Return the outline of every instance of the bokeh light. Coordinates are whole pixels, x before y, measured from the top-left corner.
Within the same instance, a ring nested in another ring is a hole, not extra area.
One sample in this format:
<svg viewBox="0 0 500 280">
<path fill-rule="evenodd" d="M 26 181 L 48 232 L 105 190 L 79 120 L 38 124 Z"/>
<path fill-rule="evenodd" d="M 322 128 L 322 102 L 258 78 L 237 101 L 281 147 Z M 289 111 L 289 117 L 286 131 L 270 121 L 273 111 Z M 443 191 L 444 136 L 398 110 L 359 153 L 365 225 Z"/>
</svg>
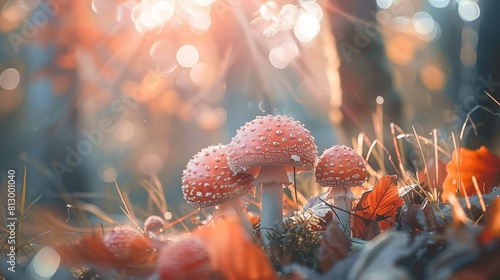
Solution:
<svg viewBox="0 0 500 280">
<path fill-rule="evenodd" d="M 195 46 L 191 45 L 182 45 L 178 50 L 176 56 L 177 61 L 179 65 L 186 68 L 190 68 L 197 64 L 199 60 L 199 52 L 197 48 Z"/>
<path fill-rule="evenodd" d="M 159 173 L 163 167 L 163 161 L 158 155 L 151 153 L 143 156 L 139 161 L 139 169 L 143 174 L 148 175 L 154 175 Z"/>
<path fill-rule="evenodd" d="M 32 260 L 29 266 L 29 271 L 33 279 L 40 280 L 51 279 L 57 270 L 61 261 L 60 255 L 53 249 L 49 247 L 43 247 L 35 256 Z"/>
<path fill-rule="evenodd" d="M 208 106 L 201 106 L 203 107 L 198 113 L 196 117 L 196 121 L 199 127 L 203 129 L 208 131 L 212 131 L 216 129 L 221 127 L 225 122 L 227 118 L 227 114 L 225 110 L 219 107 L 215 108 Z"/>
<path fill-rule="evenodd" d="M 113 135 L 116 140 L 124 142 L 128 141 L 133 137 L 135 129 L 134 130 L 134 125 L 131 121 L 127 120 L 123 119 L 125 120 L 118 120 L 114 126 Z"/>
<path fill-rule="evenodd" d="M 451 0 L 428 0 L 429 3 L 433 6 L 437 8 L 445 8 L 449 5 L 450 1 Z"/>
<path fill-rule="evenodd" d="M 117 173 L 116 169 L 112 164 L 108 163 L 104 163 L 100 165 L 98 169 L 99 176 L 101 179 L 103 181 L 107 183 L 111 183 L 115 181 L 117 178 Z"/>
<path fill-rule="evenodd" d="M 288 66 L 288 64 L 297 58 L 299 54 L 299 50 L 297 46 L 294 42 L 286 42 L 275 48 L 271 49 L 269 55 L 269 59 L 271 63 L 274 67 L 278 69 L 282 69 Z"/>
<path fill-rule="evenodd" d="M 302 14 L 298 19 L 296 24 L 293 30 L 296 37 L 300 42 L 306 43 L 311 41 L 319 34 L 320 30 L 320 24 L 318 20 L 313 16 L 309 14 Z"/>
<path fill-rule="evenodd" d="M 391 7 L 394 2 L 394 0 L 377 0 L 376 2 L 378 7 L 382 9 L 387 9 Z"/>
<path fill-rule="evenodd" d="M 480 10 L 479 6 L 476 2 L 469 0 L 460 0 L 458 4 L 458 12 L 463 21 L 472 21 L 476 19 L 480 16 Z"/>
<path fill-rule="evenodd" d="M 0 87 L 6 90 L 12 90 L 16 88 L 19 84 L 20 80 L 20 74 L 16 69 L 12 68 L 8 68 L 3 71 L 0 75 Z"/>
<path fill-rule="evenodd" d="M 200 10 L 199 11 L 192 13 L 190 17 L 189 22 L 190 26 L 195 30 L 192 30 L 196 33 L 202 33 L 207 30 L 208 30 L 211 24 L 211 17 L 206 11 Z"/>
<path fill-rule="evenodd" d="M 386 51 L 389 59 L 395 63 L 400 65 L 404 65 L 410 63 L 414 59 L 416 50 L 415 51 L 415 46 L 410 39 L 402 35 L 398 35 L 400 36 L 395 36 L 389 39 L 387 43 Z"/>
<path fill-rule="evenodd" d="M 429 63 L 425 65 L 424 65 L 419 74 L 421 80 L 425 87 L 431 90 L 439 90 L 443 89 L 446 84 L 447 80 L 447 78 L 445 74 L 439 65 L 433 63 Z"/>
<path fill-rule="evenodd" d="M 434 28 L 435 23 L 432 17 L 432 16 L 425 12 L 418 12 L 414 15 L 413 20 L 413 26 L 416 32 L 417 32 L 424 35 L 427 34 L 431 33 Z"/>
</svg>

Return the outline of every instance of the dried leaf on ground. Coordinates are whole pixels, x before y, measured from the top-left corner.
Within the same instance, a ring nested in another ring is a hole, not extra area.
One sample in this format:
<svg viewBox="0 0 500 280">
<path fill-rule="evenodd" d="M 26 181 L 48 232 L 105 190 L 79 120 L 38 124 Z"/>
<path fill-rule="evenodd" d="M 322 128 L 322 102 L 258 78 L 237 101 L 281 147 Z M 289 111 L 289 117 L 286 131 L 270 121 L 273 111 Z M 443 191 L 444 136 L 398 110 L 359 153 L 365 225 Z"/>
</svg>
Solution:
<svg viewBox="0 0 500 280">
<path fill-rule="evenodd" d="M 146 236 L 142 239 L 136 239 L 130 243 L 130 248 L 132 252 L 128 258 L 124 259 L 118 257 L 114 254 L 105 246 L 102 233 L 100 232 L 93 232 L 70 244 L 61 244 L 55 248 L 61 257 L 65 264 L 72 265 L 95 264 L 101 267 L 118 268 L 126 268 L 127 274 L 132 275 L 140 275 L 147 274 L 154 271 L 157 252 L 151 245 L 150 239 Z"/>
<path fill-rule="evenodd" d="M 316 257 L 319 263 L 320 269 L 324 274 L 327 271 L 332 267 L 338 262 L 346 258 L 349 251 L 351 247 L 351 241 L 349 238 L 339 226 L 337 223 L 330 223 L 325 232 L 321 241 L 321 246 L 318 251 Z"/>
<path fill-rule="evenodd" d="M 379 227 L 378 222 L 391 217 L 395 216 L 397 209 L 404 204 L 404 200 L 399 197 L 399 193 L 397 185 L 397 175 L 388 175 L 383 177 L 377 182 L 372 190 L 364 192 L 356 205 L 353 209 L 354 214 L 353 219 L 353 235 L 358 238 L 365 239 L 369 239 L 370 235 L 375 234 L 375 229 Z"/>
<path fill-rule="evenodd" d="M 472 150 L 464 148 L 459 148 L 459 156 L 457 159 L 457 154 L 455 150 L 452 155 L 452 159 L 446 166 L 447 175 L 443 184 L 443 192 L 441 196 L 442 200 L 446 202 L 447 200 L 448 194 L 460 194 L 460 196 L 464 196 L 464 188 L 468 197 L 477 193 L 472 180 L 473 175 L 477 180 L 478 185 L 482 194 L 490 193 L 495 185 L 500 182 L 500 158 L 482 145 L 478 150 Z M 462 183 L 463 188 L 457 189 L 459 178 Z"/>
<path fill-rule="evenodd" d="M 212 224 L 193 232 L 193 236 L 197 237 L 203 240 L 207 245 L 213 269 L 221 273 L 227 279 L 277 279 L 274 269 L 263 252 L 253 241 L 243 227 L 237 217 L 229 217 L 222 222 L 216 224 Z"/>
</svg>

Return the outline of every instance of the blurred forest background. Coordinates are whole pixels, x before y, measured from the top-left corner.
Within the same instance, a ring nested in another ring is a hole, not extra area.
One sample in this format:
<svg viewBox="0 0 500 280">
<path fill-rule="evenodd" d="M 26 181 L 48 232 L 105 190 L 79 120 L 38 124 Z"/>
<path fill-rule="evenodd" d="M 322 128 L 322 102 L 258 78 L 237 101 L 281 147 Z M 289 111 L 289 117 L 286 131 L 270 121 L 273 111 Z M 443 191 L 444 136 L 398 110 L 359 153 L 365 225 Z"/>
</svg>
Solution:
<svg viewBox="0 0 500 280">
<path fill-rule="evenodd" d="M 171 211 L 183 216 L 187 206 L 182 199 L 180 184 L 183 169 L 190 158 L 202 148 L 219 143 L 228 143 L 238 127 L 259 114 L 285 114 L 303 122 L 315 137 L 320 152 L 334 144 L 348 144 L 362 131 L 374 139 L 373 113 L 383 107 L 384 123 L 395 122 L 406 131 L 412 131 L 412 126 L 426 138 L 435 127 L 440 131 L 440 137 L 448 138 L 451 131 L 458 131 L 469 111 L 479 105 L 498 113 L 498 107 L 484 91 L 499 99 L 500 37 L 497 33 L 500 3 L 493 0 L 336 0 L 322 1 L 166 0 L 127 1 L 123 0 L 1 0 L 0 5 L 0 173 L 5 177 L 9 168 L 16 168 L 20 180 L 23 168 L 27 165 L 28 201 L 43 195 L 37 203 L 65 211 L 64 193 L 70 192 L 76 197 L 96 204 L 111 213 L 116 211 L 118 203 L 114 181 L 130 195 L 134 204 L 144 205 L 147 193 L 139 186 L 144 181 L 162 184 Z M 472 114 L 478 125 L 478 138 L 471 133 L 466 142 L 472 149 L 485 144 L 498 153 L 500 141 L 492 134 L 500 128 L 499 122 L 483 109 Z"/>
</svg>

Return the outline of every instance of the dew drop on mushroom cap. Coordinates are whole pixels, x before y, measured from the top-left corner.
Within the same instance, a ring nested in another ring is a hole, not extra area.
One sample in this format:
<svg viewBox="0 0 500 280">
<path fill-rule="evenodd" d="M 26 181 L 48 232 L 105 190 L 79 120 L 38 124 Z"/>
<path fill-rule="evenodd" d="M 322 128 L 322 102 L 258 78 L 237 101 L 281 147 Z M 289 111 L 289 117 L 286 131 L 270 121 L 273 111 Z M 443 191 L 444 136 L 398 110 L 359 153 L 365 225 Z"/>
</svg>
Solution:
<svg viewBox="0 0 500 280">
<path fill-rule="evenodd" d="M 218 145 L 205 148 L 195 155 L 187 164 L 182 177 L 182 187 L 183 197 L 190 206 L 201 208 L 218 205 L 243 196 L 253 191 L 254 187 L 252 184 L 254 177 L 248 174 L 234 174 L 229 168 L 227 164 L 227 151 L 226 145 Z"/>
</svg>

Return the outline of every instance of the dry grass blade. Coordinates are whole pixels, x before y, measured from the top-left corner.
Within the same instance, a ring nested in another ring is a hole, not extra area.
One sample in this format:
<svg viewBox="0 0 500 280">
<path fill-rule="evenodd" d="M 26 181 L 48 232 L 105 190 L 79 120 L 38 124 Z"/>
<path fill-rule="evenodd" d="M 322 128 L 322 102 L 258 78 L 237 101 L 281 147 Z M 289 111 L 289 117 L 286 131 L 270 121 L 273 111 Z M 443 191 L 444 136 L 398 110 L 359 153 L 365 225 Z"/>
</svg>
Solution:
<svg viewBox="0 0 500 280">
<path fill-rule="evenodd" d="M 68 213 L 71 208 L 73 208 L 87 212 L 94 215 L 95 216 L 100 218 L 105 221 L 113 224 L 117 224 L 113 219 L 107 216 L 105 212 L 100 209 L 96 206 L 92 204 L 81 201 L 76 201 L 74 205 L 68 204 Z"/>
<path fill-rule="evenodd" d="M 121 206 L 120 208 L 124 213 L 138 229 L 142 229 L 136 222 L 131 212 L 126 199 L 124 197 L 115 179 L 114 183 L 121 200 L 124 207 L 124 210 Z"/>
<path fill-rule="evenodd" d="M 435 182 L 433 188 L 433 192 L 436 192 L 437 190 L 437 185 L 439 181 L 439 166 L 438 147 L 438 133 L 437 129 L 433 129 L 434 151 L 435 169 Z"/>
<path fill-rule="evenodd" d="M 34 252 L 35 250 L 31 247 L 31 243 L 39 238 L 52 232 L 52 230 L 47 230 L 49 231 L 46 231 L 24 242 L 17 247 L 22 248 L 26 246 L 30 246 L 30 247 Z"/>
<path fill-rule="evenodd" d="M 428 145 L 433 145 L 433 141 L 430 140 L 422 136 L 417 135 L 410 133 L 406 133 L 400 128 L 396 126 L 395 127 L 395 128 L 398 134 L 399 133 L 396 137 L 398 139 L 406 139 L 410 140 L 413 138 L 418 138 L 423 144 Z M 440 152 L 447 157 L 448 157 L 452 156 L 444 149 L 438 146 L 438 151 Z"/>
<path fill-rule="evenodd" d="M 390 124 L 391 132 L 393 143 L 395 150 L 397 158 L 400 171 L 402 175 L 402 179 L 407 185 L 407 181 L 406 174 L 404 164 L 402 159 L 401 154 L 399 150 L 399 145 L 398 145 L 395 133 L 395 124 L 391 122 Z"/>
<path fill-rule="evenodd" d="M 486 207 L 483 199 L 482 194 L 478 185 L 477 180 L 475 176 L 472 176 L 473 186 L 474 184 L 475 189 L 481 205 L 483 212 L 486 212 Z"/>
<path fill-rule="evenodd" d="M 22 224 L 24 214 L 26 199 L 26 190 L 27 186 L 26 181 L 27 175 L 26 164 L 24 168 L 23 183 L 21 197 L 21 201 L 19 217 L 19 221 L 17 227 L 17 243 L 15 244 L 21 244 Z M 20 248 L 19 245 L 16 249 L 16 251 Z"/>
<path fill-rule="evenodd" d="M 461 181 L 460 162 L 460 151 L 457 144 L 455 137 L 454 132 L 452 132 L 452 137 L 454 148 L 454 149 L 456 156 L 456 160 L 455 165 L 457 169 L 457 190 L 456 190 L 459 194 L 460 190 Z M 452 159 L 453 161 L 453 158 Z"/>
<path fill-rule="evenodd" d="M 472 222 L 468 219 L 466 214 L 461 206 L 459 201 L 456 196 L 452 194 L 448 194 L 448 201 L 450 202 L 452 210 L 453 210 L 453 216 L 455 224 L 455 225 L 466 224 Z"/>
<path fill-rule="evenodd" d="M 428 181 L 430 185 L 430 179 L 427 164 L 426 158 L 425 158 L 423 150 L 421 145 L 420 142 L 418 135 L 414 126 L 412 126 L 413 131 L 416 136 L 416 140 L 421 154 L 422 160 L 424 164 L 424 171 L 426 175 L 427 179 L 427 183 Z M 418 178 L 418 177 L 419 176 L 415 177 Z M 420 182 L 419 183 L 420 185 Z"/>
<path fill-rule="evenodd" d="M 485 94 L 489 96 L 487 97 L 489 97 L 499 106 L 500 106 L 500 102 L 493 97 L 492 95 L 485 91 Z"/>
</svg>

